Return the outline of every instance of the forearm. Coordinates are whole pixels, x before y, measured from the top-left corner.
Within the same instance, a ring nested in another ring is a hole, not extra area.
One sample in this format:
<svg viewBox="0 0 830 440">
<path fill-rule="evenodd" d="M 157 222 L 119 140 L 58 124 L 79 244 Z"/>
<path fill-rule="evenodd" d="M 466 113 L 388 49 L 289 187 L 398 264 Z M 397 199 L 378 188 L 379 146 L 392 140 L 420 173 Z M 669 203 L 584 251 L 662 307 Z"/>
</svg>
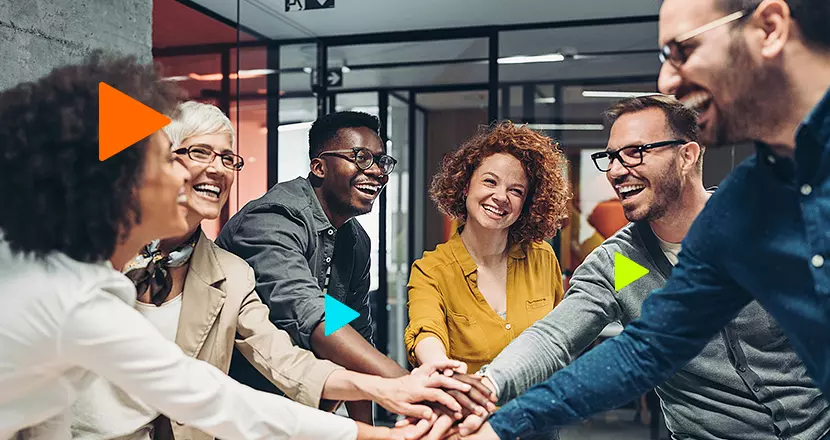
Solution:
<svg viewBox="0 0 830 440">
<path fill-rule="evenodd" d="M 596 339 L 607 324 L 612 321 L 613 315 L 605 311 L 612 307 L 599 306 L 596 299 L 588 300 L 578 293 L 566 299 L 549 314 L 524 331 L 505 348 L 487 367 L 488 374 L 498 390 L 498 403 L 502 405 L 522 394 L 533 386 L 542 382 L 572 362 L 574 358 Z"/>
<path fill-rule="evenodd" d="M 430 336 L 423 339 L 415 346 L 414 353 L 419 365 L 440 361 L 447 360 L 448 358 L 444 345 L 438 338 Z"/>
<path fill-rule="evenodd" d="M 370 344 L 356 331 L 350 326 L 346 326 L 329 336 L 325 336 L 324 325 L 318 325 L 312 333 L 311 342 L 313 351 L 318 357 L 329 360 L 350 370 L 366 374 L 390 378 L 407 375 L 408 371 L 403 368 L 394 361 L 385 356 Z"/>
<path fill-rule="evenodd" d="M 379 393 L 382 386 L 383 379 L 377 376 L 368 375 L 346 370 L 339 370 L 332 373 L 328 378 L 324 386 L 322 396 L 324 399 L 344 401 L 375 400 Z"/>
<path fill-rule="evenodd" d="M 490 424 L 501 439 L 515 438 L 533 433 L 543 433 L 584 419 L 599 412 L 612 409 L 629 402 L 633 396 L 640 395 L 669 377 L 674 369 L 664 365 L 655 365 L 649 355 L 631 343 L 630 337 L 622 340 L 611 340 L 599 345 L 569 366 L 505 405 L 490 418 Z M 634 359 L 640 356 L 645 358 Z"/>
</svg>

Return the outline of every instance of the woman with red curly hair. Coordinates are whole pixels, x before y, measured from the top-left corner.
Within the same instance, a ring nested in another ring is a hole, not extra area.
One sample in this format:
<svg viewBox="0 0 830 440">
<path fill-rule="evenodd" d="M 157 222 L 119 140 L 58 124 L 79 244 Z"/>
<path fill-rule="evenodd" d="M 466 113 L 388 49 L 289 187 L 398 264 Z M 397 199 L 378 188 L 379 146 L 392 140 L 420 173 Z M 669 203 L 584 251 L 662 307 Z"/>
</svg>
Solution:
<svg viewBox="0 0 830 440">
<path fill-rule="evenodd" d="M 410 322 L 404 335 L 410 362 L 414 365 L 450 358 L 463 361 L 471 374 L 491 360 L 526 328 L 552 310 L 564 297 L 560 267 L 552 248 L 545 240 L 556 234 L 568 213 L 566 205 L 571 193 L 563 173 L 567 161 L 555 142 L 526 127 L 504 122 L 491 127 L 468 141 L 444 158 L 440 171 L 434 176 L 429 193 L 441 212 L 464 223 L 447 243 L 441 244 L 414 263 L 408 287 Z"/>
</svg>

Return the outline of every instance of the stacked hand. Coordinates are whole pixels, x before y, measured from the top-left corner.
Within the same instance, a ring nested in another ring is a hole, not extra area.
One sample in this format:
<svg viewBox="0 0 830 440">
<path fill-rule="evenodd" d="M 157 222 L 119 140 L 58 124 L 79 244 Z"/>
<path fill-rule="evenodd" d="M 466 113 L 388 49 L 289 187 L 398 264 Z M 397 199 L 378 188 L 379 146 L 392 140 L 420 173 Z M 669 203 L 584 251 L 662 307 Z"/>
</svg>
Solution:
<svg viewBox="0 0 830 440">
<path fill-rule="evenodd" d="M 439 383 L 444 392 L 454 400 L 459 405 L 447 405 L 443 401 L 431 400 L 428 404 L 433 410 L 429 417 L 404 414 L 410 417 L 397 423 L 394 431 L 399 429 L 408 431 L 410 439 L 421 434 L 425 440 L 437 440 L 457 436 L 460 428 L 466 429 L 466 433 L 471 433 L 477 430 L 495 408 L 496 396 L 487 386 L 483 384 L 480 377 L 465 374 L 467 365 L 454 361 L 445 361 L 440 363 L 426 364 L 413 371 L 411 376 L 422 376 L 427 375 L 435 384 Z M 448 379 L 452 382 L 447 383 L 444 379 Z"/>
</svg>

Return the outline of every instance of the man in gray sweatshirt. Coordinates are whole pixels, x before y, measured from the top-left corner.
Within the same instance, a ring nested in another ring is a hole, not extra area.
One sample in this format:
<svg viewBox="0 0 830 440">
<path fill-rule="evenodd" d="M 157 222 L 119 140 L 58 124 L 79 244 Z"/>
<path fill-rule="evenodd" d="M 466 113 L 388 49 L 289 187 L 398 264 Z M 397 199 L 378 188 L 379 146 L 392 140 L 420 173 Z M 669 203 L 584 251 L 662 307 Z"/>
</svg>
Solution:
<svg viewBox="0 0 830 440">
<path fill-rule="evenodd" d="M 575 272 L 565 299 L 548 315 L 522 333 L 493 362 L 482 369 L 486 384 L 496 392 L 501 406 L 567 365 L 600 335 L 605 325 L 617 321 L 625 325 L 639 317 L 642 303 L 648 294 L 664 284 L 677 260 L 681 241 L 710 196 L 702 184 L 702 148 L 699 144 L 695 113 L 672 98 L 664 96 L 648 96 L 624 100 L 605 112 L 612 126 L 607 151 L 592 154 L 592 159 L 615 189 L 630 223 L 592 252 Z M 827 402 L 808 376 L 804 367 L 774 320 L 756 302 L 752 302 L 684 368 L 657 389 L 667 424 L 674 439 L 724 439 L 737 440 L 820 439 L 830 431 L 830 413 Z M 648 274 L 616 292 L 615 287 L 615 256 L 617 252 L 649 270 Z M 472 416 L 461 425 L 476 428 L 482 421 Z"/>
</svg>

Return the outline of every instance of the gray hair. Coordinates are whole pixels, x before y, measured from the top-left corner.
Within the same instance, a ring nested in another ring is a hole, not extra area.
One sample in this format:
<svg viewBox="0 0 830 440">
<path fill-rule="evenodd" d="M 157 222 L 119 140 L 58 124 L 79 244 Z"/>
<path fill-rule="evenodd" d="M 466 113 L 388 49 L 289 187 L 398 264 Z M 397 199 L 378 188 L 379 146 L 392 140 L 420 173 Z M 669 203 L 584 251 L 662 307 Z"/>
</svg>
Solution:
<svg viewBox="0 0 830 440">
<path fill-rule="evenodd" d="M 216 106 L 195 101 L 189 101 L 178 104 L 170 116 L 172 122 L 163 129 L 170 139 L 174 148 L 178 148 L 186 139 L 196 136 L 209 135 L 227 135 L 233 150 L 235 146 L 235 135 L 232 123 L 226 115 Z"/>
</svg>

